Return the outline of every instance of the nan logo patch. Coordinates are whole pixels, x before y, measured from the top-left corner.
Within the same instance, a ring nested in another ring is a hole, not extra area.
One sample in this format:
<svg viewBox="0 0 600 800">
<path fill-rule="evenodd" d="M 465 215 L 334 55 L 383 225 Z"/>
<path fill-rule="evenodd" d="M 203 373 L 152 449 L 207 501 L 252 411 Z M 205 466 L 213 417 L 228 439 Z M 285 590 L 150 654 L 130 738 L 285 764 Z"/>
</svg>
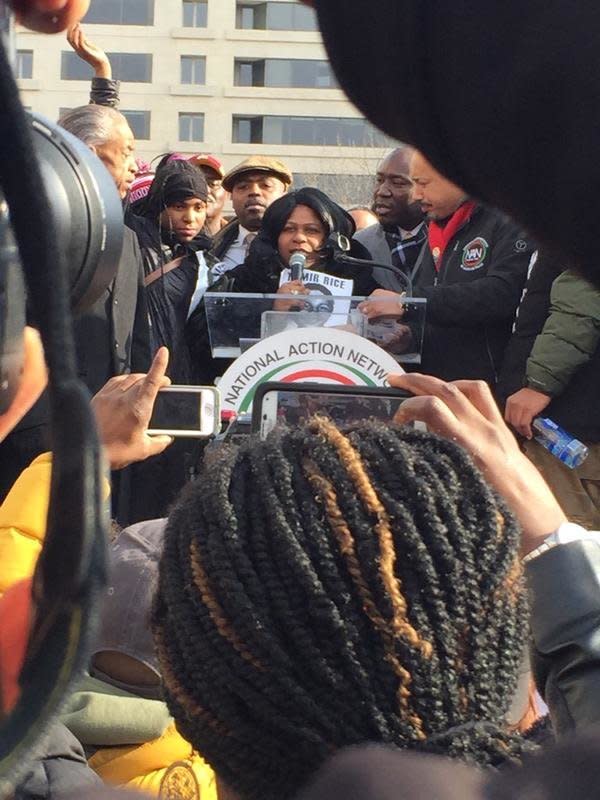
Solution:
<svg viewBox="0 0 600 800">
<path fill-rule="evenodd" d="M 174 762 L 167 770 L 161 782 L 159 790 L 159 800 L 201 800 L 200 787 L 193 770 L 190 764 L 185 762 Z"/>
<path fill-rule="evenodd" d="M 483 264 L 490 246 L 487 241 L 481 237 L 477 237 L 467 244 L 463 250 L 461 264 L 461 268 L 467 271 L 479 269 Z"/>
</svg>

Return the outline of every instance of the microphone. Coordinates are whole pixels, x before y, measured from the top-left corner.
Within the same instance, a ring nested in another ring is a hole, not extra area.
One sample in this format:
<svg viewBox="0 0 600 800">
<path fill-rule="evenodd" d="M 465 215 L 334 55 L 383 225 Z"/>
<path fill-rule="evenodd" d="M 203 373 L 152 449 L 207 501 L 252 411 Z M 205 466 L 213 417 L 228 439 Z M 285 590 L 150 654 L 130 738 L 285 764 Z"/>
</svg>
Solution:
<svg viewBox="0 0 600 800">
<path fill-rule="evenodd" d="M 288 267 L 289 267 L 292 281 L 297 281 L 295 280 L 303 281 L 304 271 L 306 264 L 306 254 L 299 252 L 294 252 L 289 260 Z"/>
</svg>

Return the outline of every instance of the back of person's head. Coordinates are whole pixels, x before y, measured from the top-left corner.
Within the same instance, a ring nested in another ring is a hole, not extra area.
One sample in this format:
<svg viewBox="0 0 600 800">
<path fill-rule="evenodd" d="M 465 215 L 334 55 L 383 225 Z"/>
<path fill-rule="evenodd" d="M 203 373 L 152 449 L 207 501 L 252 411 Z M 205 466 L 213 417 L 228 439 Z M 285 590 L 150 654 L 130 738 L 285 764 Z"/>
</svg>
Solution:
<svg viewBox="0 0 600 800">
<path fill-rule="evenodd" d="M 376 742 L 448 755 L 483 765 L 496 765 L 520 756 L 525 744 L 518 736 L 507 734 L 503 720 L 515 687 L 526 629 L 527 604 L 518 552 L 519 532 L 516 522 L 460 447 L 429 434 L 368 422 L 344 434 L 326 419 L 317 418 L 294 430 L 273 433 L 265 442 L 251 441 L 238 451 L 226 451 L 183 495 L 169 518 L 153 624 L 168 704 L 184 736 L 205 756 L 217 773 L 245 799 L 288 798 L 329 755 L 347 745 Z"/>
<path fill-rule="evenodd" d="M 347 749 L 337 754 L 324 765 L 310 782 L 297 796 L 297 800 L 331 800 L 335 798 L 352 800 L 485 800 L 482 791 L 484 776 L 482 771 L 440 757 L 397 750 L 379 745 L 366 745 Z"/>
<path fill-rule="evenodd" d="M 590 800 L 597 796 L 600 779 L 600 737 L 596 728 L 592 727 L 576 736 L 569 736 L 552 746 L 548 746 L 534 756 L 526 759 L 522 768 L 504 770 L 489 775 L 484 794 L 486 800 L 565 800 Z"/>
<path fill-rule="evenodd" d="M 162 697 L 159 668 L 150 627 L 151 608 L 158 577 L 158 566 L 164 539 L 165 520 L 159 519 L 138 523 L 122 530 L 110 547 L 110 580 L 102 610 L 100 631 L 93 644 L 90 673 L 96 678 L 137 695 L 151 699 L 158 699 Z"/>
<path fill-rule="evenodd" d="M 113 138 L 115 126 L 127 122 L 125 117 L 118 111 L 110 107 L 93 104 L 89 104 L 66 111 L 59 119 L 59 125 L 89 146 L 94 147 L 105 144 Z"/>
</svg>

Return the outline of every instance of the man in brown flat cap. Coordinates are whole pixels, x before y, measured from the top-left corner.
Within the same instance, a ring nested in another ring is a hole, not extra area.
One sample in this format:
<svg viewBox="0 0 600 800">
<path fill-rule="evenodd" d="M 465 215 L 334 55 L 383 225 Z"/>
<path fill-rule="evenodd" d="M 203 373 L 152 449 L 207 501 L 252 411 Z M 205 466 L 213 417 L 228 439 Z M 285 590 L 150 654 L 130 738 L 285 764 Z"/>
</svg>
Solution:
<svg viewBox="0 0 600 800">
<path fill-rule="evenodd" d="M 232 169 L 223 180 L 223 187 L 230 192 L 236 218 L 215 237 L 212 253 L 221 263 L 221 272 L 226 272 L 244 261 L 251 243 L 259 231 L 264 214 L 269 205 L 288 191 L 293 179 L 292 173 L 284 163 L 272 158 L 260 156 L 251 156 Z"/>
</svg>

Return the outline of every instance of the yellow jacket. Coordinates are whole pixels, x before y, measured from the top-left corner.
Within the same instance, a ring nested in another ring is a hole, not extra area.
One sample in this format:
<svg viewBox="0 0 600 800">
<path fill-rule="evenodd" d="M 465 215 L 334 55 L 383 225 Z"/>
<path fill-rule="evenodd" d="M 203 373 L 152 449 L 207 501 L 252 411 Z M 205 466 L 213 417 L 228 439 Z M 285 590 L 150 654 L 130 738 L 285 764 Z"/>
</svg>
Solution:
<svg viewBox="0 0 600 800">
<path fill-rule="evenodd" d="M 167 800 L 178 798 L 182 800 L 217 800 L 217 790 L 214 772 L 202 758 L 192 750 L 191 745 L 181 737 L 173 722 L 160 737 L 146 743 L 116 747 L 106 747 L 99 750 L 89 759 L 89 766 L 108 784 L 119 787 L 139 790 Z"/>
<path fill-rule="evenodd" d="M 32 576 L 44 539 L 49 500 L 52 459 L 50 452 L 37 457 L 27 469 L 22 472 L 0 507 L 0 595 L 4 593 L 10 586 L 18 581 Z"/>
<path fill-rule="evenodd" d="M 217 800 L 216 780 L 213 771 L 180 735 L 172 722 L 159 737 L 142 744 L 102 748 L 96 751 L 89 761 L 90 765 L 106 783 L 134 788 L 168 800 L 175 797 L 185 800 Z M 32 577 L 44 540 L 49 502 L 52 460 L 51 453 L 41 455 L 20 475 L 0 508 L 0 596 L 16 582 Z M 106 496 L 110 492 L 107 483 Z"/>
</svg>

